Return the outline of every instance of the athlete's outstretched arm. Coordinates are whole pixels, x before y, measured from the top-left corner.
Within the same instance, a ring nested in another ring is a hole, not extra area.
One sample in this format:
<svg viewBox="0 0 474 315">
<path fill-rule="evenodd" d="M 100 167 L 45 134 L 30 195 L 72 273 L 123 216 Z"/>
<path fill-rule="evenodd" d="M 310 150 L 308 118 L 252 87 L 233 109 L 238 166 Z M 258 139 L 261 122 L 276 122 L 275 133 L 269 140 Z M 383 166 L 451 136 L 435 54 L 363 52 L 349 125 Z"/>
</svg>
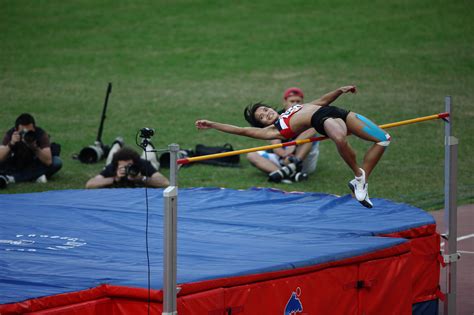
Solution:
<svg viewBox="0 0 474 315">
<path fill-rule="evenodd" d="M 198 129 L 215 129 L 222 132 L 243 136 L 245 136 L 253 138 L 266 140 L 279 139 L 283 140 L 284 139 L 280 134 L 276 127 L 272 125 L 265 128 L 245 127 L 240 127 L 232 125 L 215 122 L 207 120 L 197 120 L 195 124 Z"/>
<path fill-rule="evenodd" d="M 344 86 L 337 89 L 324 95 L 318 99 L 311 102 L 311 104 L 322 106 L 326 106 L 330 104 L 334 101 L 341 95 L 348 92 L 355 93 L 357 92 L 357 88 L 353 85 L 348 85 L 350 86 Z"/>
</svg>

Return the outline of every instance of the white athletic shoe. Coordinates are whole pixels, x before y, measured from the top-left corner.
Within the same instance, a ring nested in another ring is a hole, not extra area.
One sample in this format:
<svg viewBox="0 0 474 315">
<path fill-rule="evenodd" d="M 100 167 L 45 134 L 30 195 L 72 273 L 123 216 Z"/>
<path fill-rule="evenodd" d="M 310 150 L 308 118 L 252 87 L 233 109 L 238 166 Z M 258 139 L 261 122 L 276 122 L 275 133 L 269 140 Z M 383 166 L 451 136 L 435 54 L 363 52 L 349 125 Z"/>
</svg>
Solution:
<svg viewBox="0 0 474 315">
<path fill-rule="evenodd" d="M 47 183 L 47 179 L 45 175 L 44 174 L 42 175 L 36 179 L 36 182 L 39 183 Z"/>
<path fill-rule="evenodd" d="M 348 186 L 349 188 L 356 197 L 357 200 L 364 206 L 368 208 L 372 208 L 373 206 L 373 204 L 369 198 L 368 191 L 368 183 L 364 183 L 363 186 L 363 187 L 365 190 L 365 197 L 361 200 L 358 199 L 356 194 L 357 190 L 356 189 L 357 185 L 360 185 L 360 183 L 358 179 L 352 179 L 348 184 Z"/>
<path fill-rule="evenodd" d="M 363 201 L 366 197 L 368 193 L 368 186 L 365 180 L 365 171 L 362 169 L 360 169 L 362 173 L 363 174 L 359 177 L 355 177 L 355 179 L 351 182 L 354 186 L 354 192 L 355 196 L 358 201 Z"/>
<path fill-rule="evenodd" d="M 358 200 L 362 205 L 368 208 L 372 208 L 373 206 L 373 204 L 369 198 L 368 192 L 365 197 L 363 201 Z M 352 191 L 353 195 L 355 195 L 355 189 L 357 180 L 356 179 L 352 179 L 348 184 L 349 189 Z M 366 188 L 368 188 L 368 184 L 364 184 L 366 185 Z"/>
</svg>

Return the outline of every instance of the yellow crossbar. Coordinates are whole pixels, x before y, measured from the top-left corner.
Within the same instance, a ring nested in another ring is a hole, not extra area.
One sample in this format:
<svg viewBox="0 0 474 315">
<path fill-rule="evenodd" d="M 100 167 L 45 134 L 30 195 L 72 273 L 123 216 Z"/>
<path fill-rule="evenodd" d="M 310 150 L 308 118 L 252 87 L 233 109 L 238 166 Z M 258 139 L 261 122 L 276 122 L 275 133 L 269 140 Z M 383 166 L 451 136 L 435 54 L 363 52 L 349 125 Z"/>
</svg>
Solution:
<svg viewBox="0 0 474 315">
<path fill-rule="evenodd" d="M 299 145 L 312 142 L 320 141 L 328 139 L 328 137 L 323 136 L 319 137 L 314 137 L 305 139 L 301 139 L 293 141 L 277 144 L 256 147 L 244 149 L 221 153 L 200 156 L 187 158 L 178 159 L 177 162 L 178 165 L 183 164 L 187 164 L 200 161 L 230 156 L 243 154 L 257 151 L 274 149 L 279 148 L 296 145 Z M 378 126 L 383 129 L 387 129 L 404 125 L 412 124 L 430 120 L 440 119 L 449 117 L 449 113 L 446 112 L 427 116 L 391 123 Z"/>
</svg>

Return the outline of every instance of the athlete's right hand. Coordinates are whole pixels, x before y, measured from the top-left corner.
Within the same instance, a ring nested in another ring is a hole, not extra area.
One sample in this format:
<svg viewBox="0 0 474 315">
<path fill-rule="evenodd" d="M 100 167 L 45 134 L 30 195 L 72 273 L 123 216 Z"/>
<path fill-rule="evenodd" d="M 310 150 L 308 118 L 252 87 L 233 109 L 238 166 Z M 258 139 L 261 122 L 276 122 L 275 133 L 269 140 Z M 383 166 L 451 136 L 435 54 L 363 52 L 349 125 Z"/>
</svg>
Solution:
<svg viewBox="0 0 474 315">
<path fill-rule="evenodd" d="M 199 129 L 207 129 L 212 128 L 212 126 L 213 122 L 208 120 L 197 120 L 195 123 L 196 128 Z"/>
</svg>

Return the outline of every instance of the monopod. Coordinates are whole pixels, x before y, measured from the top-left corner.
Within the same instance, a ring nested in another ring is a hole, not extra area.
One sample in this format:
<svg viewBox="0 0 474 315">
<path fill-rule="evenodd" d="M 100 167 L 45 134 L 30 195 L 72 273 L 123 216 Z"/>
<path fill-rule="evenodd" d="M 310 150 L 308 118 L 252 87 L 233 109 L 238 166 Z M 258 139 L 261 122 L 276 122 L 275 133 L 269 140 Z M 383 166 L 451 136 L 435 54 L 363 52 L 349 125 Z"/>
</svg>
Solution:
<svg viewBox="0 0 474 315">
<path fill-rule="evenodd" d="M 112 90 L 112 83 L 108 83 L 108 85 L 102 113 L 98 132 L 96 140 L 93 145 L 91 145 L 82 149 L 79 154 L 79 160 L 83 163 L 95 163 L 100 160 L 106 155 L 106 151 L 108 151 L 108 147 L 104 146 L 101 139 L 102 137 L 104 122 L 106 117 L 106 113 L 109 97 Z"/>
</svg>

